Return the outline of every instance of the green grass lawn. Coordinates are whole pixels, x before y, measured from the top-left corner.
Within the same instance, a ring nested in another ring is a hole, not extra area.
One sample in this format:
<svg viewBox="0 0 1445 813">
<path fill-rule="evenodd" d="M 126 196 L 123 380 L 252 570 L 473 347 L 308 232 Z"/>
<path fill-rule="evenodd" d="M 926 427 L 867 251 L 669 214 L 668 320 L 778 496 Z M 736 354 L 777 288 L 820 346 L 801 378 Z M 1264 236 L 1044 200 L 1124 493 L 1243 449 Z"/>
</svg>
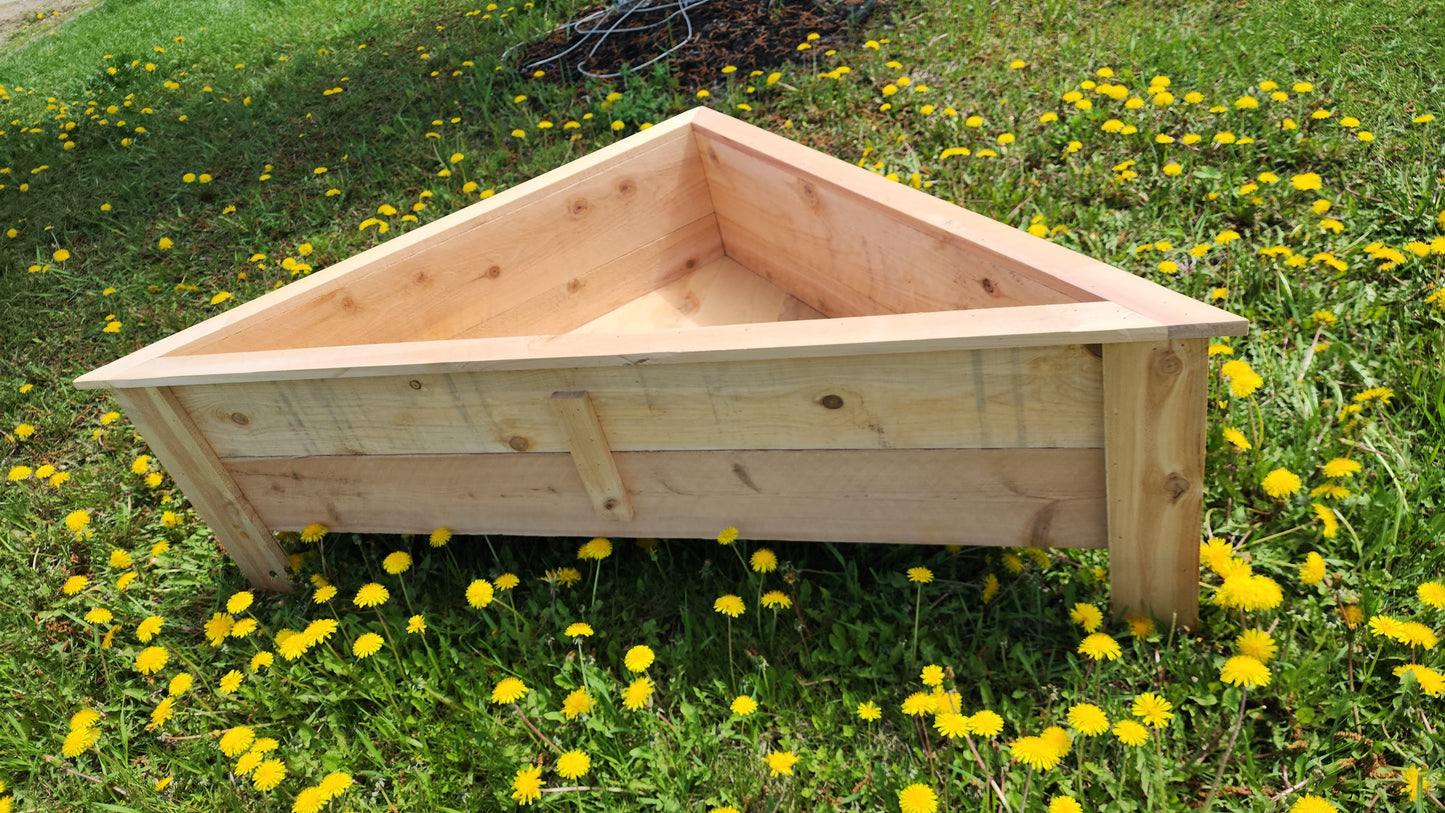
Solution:
<svg viewBox="0 0 1445 813">
<path fill-rule="evenodd" d="M 561 810 L 1220 810 L 1440 809 L 1441 756 L 1445 679 L 1437 638 L 1445 612 L 1445 117 L 1445 36 L 1437 3 L 1105 3 L 883 2 L 864 28 L 812 43 L 793 66 L 575 87 L 498 68 L 505 50 L 562 22 L 579 4 L 492 5 L 111 0 L 0 51 L 0 583 L 1 798 L 3 810 L 494 810 L 522 804 Z M 1194 632 L 1108 617 L 1107 553 L 693 541 L 318 536 L 286 540 L 305 590 L 255 597 L 110 399 L 69 385 L 85 371 L 698 104 L 705 104 L 1251 318 L 1250 336 L 1213 346 L 1200 624 Z"/>
</svg>

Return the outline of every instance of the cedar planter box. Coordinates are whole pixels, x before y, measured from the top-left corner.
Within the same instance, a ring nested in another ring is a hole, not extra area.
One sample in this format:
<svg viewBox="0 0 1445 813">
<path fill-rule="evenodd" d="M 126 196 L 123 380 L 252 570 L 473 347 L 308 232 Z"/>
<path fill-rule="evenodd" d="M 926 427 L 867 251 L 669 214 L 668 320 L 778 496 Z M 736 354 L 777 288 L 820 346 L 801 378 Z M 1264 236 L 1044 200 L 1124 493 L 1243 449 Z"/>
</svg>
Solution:
<svg viewBox="0 0 1445 813">
<path fill-rule="evenodd" d="M 729 524 L 754 539 L 1110 548 L 1113 605 L 1192 626 L 1197 614 L 1197 551 L 1201 526 L 1208 336 L 1243 334 L 1247 321 L 705 108 L 696 109 L 198 325 L 78 379 L 80 388 L 108 387 L 245 575 L 257 586 L 285 590 L 285 556 L 271 533 L 321 522 L 336 532 L 589 535 L 710 538 Z"/>
</svg>

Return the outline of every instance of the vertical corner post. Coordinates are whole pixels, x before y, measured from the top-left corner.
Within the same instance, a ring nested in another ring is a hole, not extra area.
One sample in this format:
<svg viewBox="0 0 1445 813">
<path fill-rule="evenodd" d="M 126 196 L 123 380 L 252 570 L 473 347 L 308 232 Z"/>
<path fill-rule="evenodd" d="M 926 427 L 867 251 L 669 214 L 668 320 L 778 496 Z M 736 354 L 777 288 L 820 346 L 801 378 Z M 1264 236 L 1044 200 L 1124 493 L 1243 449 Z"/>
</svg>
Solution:
<svg viewBox="0 0 1445 813">
<path fill-rule="evenodd" d="M 1103 370 L 1107 513 L 1112 604 L 1115 614 L 1148 615 L 1183 628 L 1197 627 L 1199 592 L 1199 544 L 1203 514 L 1203 486 L 1207 396 L 1207 339 L 1172 340 L 1104 345 Z"/>
<path fill-rule="evenodd" d="M 228 555 L 235 561 L 251 585 L 259 589 L 285 592 L 294 587 L 286 576 L 287 555 L 231 477 L 184 407 L 169 387 L 113 389 L 113 395 L 136 426 L 169 475 L 175 480 Z"/>
</svg>

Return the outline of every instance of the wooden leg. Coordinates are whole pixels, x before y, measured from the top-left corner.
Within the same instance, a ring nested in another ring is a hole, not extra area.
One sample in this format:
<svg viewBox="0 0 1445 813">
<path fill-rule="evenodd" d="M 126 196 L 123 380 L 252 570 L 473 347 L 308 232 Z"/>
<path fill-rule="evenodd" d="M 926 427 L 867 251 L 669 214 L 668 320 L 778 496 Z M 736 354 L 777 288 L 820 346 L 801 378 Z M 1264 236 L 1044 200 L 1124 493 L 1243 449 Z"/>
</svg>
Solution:
<svg viewBox="0 0 1445 813">
<path fill-rule="evenodd" d="M 1197 625 L 1199 588 L 1198 553 L 1202 523 L 1207 379 L 1207 341 L 1201 338 L 1150 343 L 1105 344 L 1103 362 L 1106 459 L 1106 485 L 1112 604 L 1117 614 L 1152 614 L 1160 621 L 1191 629 Z"/>
<path fill-rule="evenodd" d="M 275 591 L 288 591 L 293 587 L 286 575 L 287 557 L 275 538 L 258 516 L 170 389 L 160 388 L 114 389 L 113 394 L 162 464 L 209 526 L 219 543 L 255 588 Z"/>
</svg>

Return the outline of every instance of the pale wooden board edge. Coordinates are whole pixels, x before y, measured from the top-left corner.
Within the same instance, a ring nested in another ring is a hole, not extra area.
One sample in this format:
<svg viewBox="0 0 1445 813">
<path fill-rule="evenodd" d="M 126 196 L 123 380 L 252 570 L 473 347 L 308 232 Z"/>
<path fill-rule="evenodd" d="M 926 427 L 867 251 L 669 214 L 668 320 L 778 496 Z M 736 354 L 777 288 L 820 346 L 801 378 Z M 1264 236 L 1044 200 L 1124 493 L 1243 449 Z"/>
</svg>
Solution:
<svg viewBox="0 0 1445 813">
<path fill-rule="evenodd" d="M 99 384 L 120 387 L 463 372 L 828 357 L 957 350 L 1153 341 L 1168 338 L 1168 329 L 1113 302 L 1086 303 L 713 326 L 617 334 L 570 334 L 332 347 L 156 358 Z"/>
</svg>

